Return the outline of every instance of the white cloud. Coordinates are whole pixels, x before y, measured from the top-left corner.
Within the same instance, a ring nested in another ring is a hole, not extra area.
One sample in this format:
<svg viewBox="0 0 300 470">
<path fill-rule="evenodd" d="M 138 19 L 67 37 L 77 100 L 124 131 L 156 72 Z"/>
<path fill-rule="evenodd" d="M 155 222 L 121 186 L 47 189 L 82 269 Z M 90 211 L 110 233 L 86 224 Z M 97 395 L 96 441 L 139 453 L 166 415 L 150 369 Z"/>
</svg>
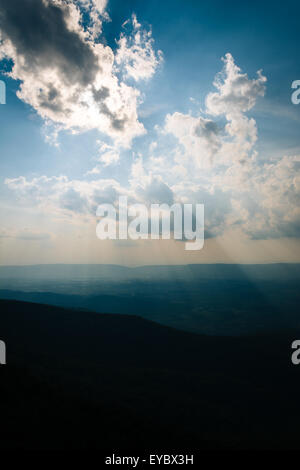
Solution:
<svg viewBox="0 0 300 470">
<path fill-rule="evenodd" d="M 256 203 L 253 211 L 253 206 L 249 208 L 249 216 L 245 223 L 245 229 L 253 238 L 273 238 L 285 236 L 292 237 L 299 237 L 300 233 L 300 155 L 295 156 L 286 156 L 279 160 L 264 164 L 260 171 L 258 169 L 254 174 L 247 189 Z"/>
<path fill-rule="evenodd" d="M 167 116 L 164 130 L 174 135 L 183 146 L 185 151 L 183 157 L 193 159 L 194 164 L 201 168 L 206 168 L 216 164 L 229 164 L 234 161 L 241 162 L 246 162 L 254 156 L 251 152 L 257 139 L 257 129 L 255 120 L 247 117 L 245 113 L 253 108 L 258 97 L 264 95 L 266 78 L 259 71 L 257 79 L 249 79 L 234 62 L 232 55 L 227 53 L 223 60 L 225 64 L 223 70 L 215 79 L 214 84 L 218 91 L 213 93 L 209 93 L 206 99 L 206 117 L 196 117 L 176 112 L 172 115 Z M 217 116 L 225 116 L 226 121 L 224 129 L 220 129 L 219 124 L 210 119 L 208 115 Z"/>
<path fill-rule="evenodd" d="M 208 113 L 216 116 L 225 114 L 227 117 L 231 117 L 237 114 L 244 113 L 252 109 L 256 102 L 258 96 L 263 96 L 265 91 L 266 77 L 263 76 L 261 71 L 257 71 L 258 78 L 250 80 L 246 74 L 241 72 L 241 70 L 235 63 L 231 54 L 227 53 L 223 59 L 225 65 L 223 71 L 215 78 L 214 85 L 218 91 L 213 93 L 209 93 L 206 99 L 206 105 Z"/>
<path fill-rule="evenodd" d="M 220 142 L 219 131 L 217 124 L 210 120 L 202 117 L 195 117 L 177 112 L 176 112 L 171 115 L 167 115 L 165 123 L 164 131 L 172 134 L 176 137 L 183 148 L 184 152 L 182 155 L 183 159 L 193 159 L 193 164 L 200 168 L 204 168 L 212 165 L 212 160 L 216 155 L 219 150 L 221 141 Z M 179 162 L 182 158 L 178 158 Z"/>
<path fill-rule="evenodd" d="M 90 181 L 82 180 L 70 180 L 67 176 L 49 177 L 44 175 L 30 180 L 22 176 L 16 178 L 4 180 L 7 187 L 15 191 L 19 202 L 25 205 L 40 207 L 49 216 L 70 218 L 83 217 L 94 217 L 98 204 L 106 202 L 114 204 L 119 194 L 123 194 L 127 192 L 118 182 L 112 179 L 99 179 Z"/>
<path fill-rule="evenodd" d="M 111 48 L 98 41 L 106 5 L 105 1 L 85 0 L 78 3 L 59 0 L 54 2 L 35 0 L 24 0 L 21 6 L 18 0 L 2 0 L 0 8 L 0 14 L 2 18 L 0 51 L 0 55 L 12 59 L 13 66 L 9 76 L 21 82 L 17 95 L 22 100 L 34 108 L 47 124 L 54 125 L 56 132 L 63 129 L 73 132 L 80 132 L 95 129 L 113 139 L 119 146 L 128 147 L 134 137 L 141 135 L 146 131 L 138 118 L 138 106 L 141 101 L 140 91 L 136 87 L 130 86 L 118 78 L 115 71 L 116 60 L 121 63 L 121 51 L 115 56 Z M 152 76 L 157 65 L 153 62 L 156 55 L 152 48 L 152 39 L 150 33 L 144 32 L 139 24 L 135 37 L 135 42 L 132 49 L 134 60 L 133 69 L 139 67 L 144 78 Z M 82 21 L 82 7 L 90 21 L 90 26 L 84 29 Z M 122 42 L 126 41 L 126 36 L 122 35 Z M 137 45 L 137 36 L 141 38 Z M 37 15 L 40 22 L 35 21 Z M 126 49 L 128 55 L 131 49 Z"/>
<path fill-rule="evenodd" d="M 124 71 L 125 78 L 131 78 L 137 81 L 149 79 L 153 76 L 157 68 L 163 59 L 161 50 L 156 53 L 153 47 L 153 41 L 151 28 L 149 31 L 143 30 L 135 15 L 133 13 L 131 21 L 125 22 L 123 26 L 132 26 L 132 33 L 129 35 L 122 33 L 118 43 L 118 48 L 116 56 L 116 63 L 119 70 Z"/>
<path fill-rule="evenodd" d="M 277 158 L 267 162 L 259 156 L 255 147 L 258 136 L 256 121 L 247 115 L 255 105 L 257 98 L 263 96 L 266 81 L 260 72 L 257 79 L 251 79 L 236 66 L 231 55 L 227 54 L 221 80 L 220 74 L 215 82 L 217 92 L 208 94 L 206 112 L 196 115 L 177 112 L 167 115 L 162 131 L 158 129 L 157 138 L 147 143 L 148 155 L 134 154 L 128 185 L 113 179 L 98 178 L 103 166 L 111 165 L 119 161 L 119 145 L 99 142 L 99 162 L 90 173 L 96 178 L 91 181 L 81 180 L 70 180 L 65 176 L 49 178 L 45 176 L 28 180 L 23 177 L 6 180 L 7 186 L 16 192 L 21 201 L 39 205 L 53 214 L 70 218 L 90 217 L 94 221 L 96 206 L 101 203 L 115 203 L 119 195 L 126 194 L 131 202 L 205 203 L 206 237 L 216 236 L 233 228 L 241 230 L 252 238 L 300 237 L 300 156 Z"/>
<path fill-rule="evenodd" d="M 206 227 L 210 233 L 217 234 L 233 226 L 238 226 L 253 238 L 267 238 L 300 235 L 299 186 L 299 157 L 286 157 L 263 164 L 255 148 L 257 137 L 257 128 L 255 120 L 245 115 L 255 106 L 257 98 L 264 95 L 266 79 L 259 71 L 257 79 L 251 79 L 235 64 L 232 56 L 228 53 L 224 59 L 225 66 L 214 82 L 218 92 L 208 94 L 206 101 L 206 111 L 199 116 L 176 112 L 166 117 L 163 133 L 174 135 L 178 143 L 170 145 L 169 156 L 157 165 L 155 157 L 151 159 L 153 175 L 161 174 L 173 190 L 175 197 L 183 202 L 204 202 L 206 209 Z M 187 171 L 181 170 L 181 181 L 176 180 L 173 170 L 176 164 Z M 211 116 L 217 117 L 217 121 L 212 121 Z"/>
<path fill-rule="evenodd" d="M 120 158 L 120 154 L 118 148 L 108 144 L 101 141 L 98 141 L 99 151 L 99 161 L 103 163 L 104 166 L 108 166 L 114 164 L 118 162 Z"/>
</svg>

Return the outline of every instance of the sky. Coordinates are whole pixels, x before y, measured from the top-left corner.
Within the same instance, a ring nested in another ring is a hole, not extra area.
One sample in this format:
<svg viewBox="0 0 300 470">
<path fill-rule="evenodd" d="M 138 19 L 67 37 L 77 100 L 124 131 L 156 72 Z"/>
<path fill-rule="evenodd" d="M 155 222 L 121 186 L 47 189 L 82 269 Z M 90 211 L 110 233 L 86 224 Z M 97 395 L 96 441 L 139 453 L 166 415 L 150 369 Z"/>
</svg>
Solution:
<svg viewBox="0 0 300 470">
<path fill-rule="evenodd" d="M 0 264 L 79 263 L 111 263 L 131 265 L 232 262 L 239 263 L 300 262 L 300 208 L 300 106 L 292 103 L 292 82 L 300 79 L 299 46 L 299 3 L 295 1 L 277 2 L 195 1 L 115 0 L 0 0 L 0 78 L 6 85 L 6 104 L 0 104 Z M 99 240 L 96 235 L 97 206 L 104 203 L 117 204 L 119 196 L 127 196 L 130 203 L 205 204 L 205 242 L 202 251 L 185 251 L 183 242 L 172 240 Z"/>
</svg>

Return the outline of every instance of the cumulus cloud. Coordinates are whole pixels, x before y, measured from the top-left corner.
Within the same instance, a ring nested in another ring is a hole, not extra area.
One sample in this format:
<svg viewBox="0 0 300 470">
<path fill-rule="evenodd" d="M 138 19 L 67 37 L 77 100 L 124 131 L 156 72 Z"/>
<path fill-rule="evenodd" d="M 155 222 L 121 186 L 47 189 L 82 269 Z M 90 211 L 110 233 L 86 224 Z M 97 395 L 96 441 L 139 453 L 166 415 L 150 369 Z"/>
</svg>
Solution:
<svg viewBox="0 0 300 470">
<path fill-rule="evenodd" d="M 256 148 L 258 133 L 255 119 L 248 115 L 255 105 L 258 98 L 264 96 L 266 80 L 260 71 L 254 79 L 249 78 L 235 63 L 231 55 L 227 54 L 224 59 L 224 68 L 215 81 L 216 92 L 209 94 L 206 100 L 206 110 L 195 115 L 176 112 L 167 115 L 162 129 L 158 129 L 157 138 L 147 145 L 148 155 L 135 154 L 131 164 L 128 183 L 99 177 L 101 168 L 119 162 L 119 146 L 98 141 L 99 151 L 97 166 L 90 172 L 96 177 L 92 181 L 80 180 L 69 180 L 66 176 L 52 177 L 43 176 L 29 180 L 22 176 L 6 180 L 7 186 L 16 192 L 21 201 L 36 204 L 56 214 L 62 213 L 68 217 L 94 217 L 97 205 L 103 203 L 116 203 L 120 195 L 128 195 L 129 202 L 158 203 L 205 203 L 205 217 L 206 237 L 214 237 L 222 234 L 229 229 L 236 228 L 254 239 L 300 236 L 300 155 L 288 156 L 267 161 L 258 154 Z M 103 85 L 90 91 L 101 104 L 109 97 L 110 90 Z"/>
<path fill-rule="evenodd" d="M 217 164 L 227 164 L 233 161 L 243 163 L 248 161 L 255 155 L 251 153 L 257 139 L 257 129 L 255 119 L 246 117 L 245 113 L 253 108 L 258 97 L 264 95 L 266 79 L 259 70 L 257 79 L 249 79 L 235 63 L 231 54 L 227 54 L 223 59 L 225 65 L 221 73 L 217 77 L 214 82 L 217 92 L 209 93 L 206 99 L 206 115 L 197 117 L 176 112 L 167 116 L 164 129 L 167 132 L 173 134 L 184 148 L 184 157 L 193 159 L 194 164 L 201 168 L 205 168 Z M 210 115 L 217 117 L 224 116 L 226 120 L 224 128 L 220 129 L 218 123 L 210 119 Z"/>
<path fill-rule="evenodd" d="M 142 29 L 140 24 L 137 20 L 136 15 L 133 14 L 131 20 L 124 23 L 123 27 L 131 27 L 132 31 L 130 35 L 122 33 L 118 43 L 118 48 L 116 56 L 116 62 L 118 69 L 124 72 L 125 77 L 130 78 L 136 81 L 149 79 L 153 76 L 157 68 L 163 59 L 162 51 L 154 52 L 153 43 L 152 32 L 150 28 L 148 31 Z"/>
<path fill-rule="evenodd" d="M 252 192 L 252 205 L 245 203 L 248 212 L 248 216 L 245 221 L 245 231 L 250 234 L 252 238 L 275 238 L 284 236 L 289 237 L 300 237 L 300 231 L 300 155 L 297 156 L 286 156 L 279 160 L 264 164 L 261 170 L 253 171 L 254 175 L 248 188 L 248 201 L 251 201 L 250 196 Z"/>
<path fill-rule="evenodd" d="M 184 151 L 180 156 L 184 159 L 193 159 L 193 164 L 200 168 L 204 168 L 209 166 L 212 164 L 212 160 L 219 150 L 221 143 L 217 124 L 210 120 L 202 117 L 196 117 L 176 112 L 171 115 L 167 115 L 164 128 L 165 132 L 172 134 L 177 138 Z"/>
<path fill-rule="evenodd" d="M 257 71 L 257 78 L 250 80 L 246 73 L 242 73 L 241 69 L 236 65 L 231 54 L 227 53 L 223 59 L 224 65 L 223 71 L 217 75 L 213 85 L 217 88 L 217 92 L 209 93 L 206 99 L 206 105 L 208 113 L 216 116 L 221 115 L 231 116 L 249 111 L 255 104 L 258 96 L 263 96 L 265 92 L 266 77 L 263 76 L 261 71 Z"/>
<path fill-rule="evenodd" d="M 111 179 L 98 179 L 93 181 L 79 180 L 70 180 L 67 176 L 49 177 L 44 175 L 30 180 L 23 176 L 16 178 L 6 179 L 5 183 L 7 187 L 15 191 L 19 202 L 24 205 L 40 207 L 46 213 L 59 217 L 63 214 L 66 218 L 75 216 L 94 217 L 98 205 L 102 203 L 115 203 L 118 195 L 127 194 L 125 189 L 115 180 Z"/>
<path fill-rule="evenodd" d="M 18 0 L 2 0 L 0 6 L 0 57 L 11 58 L 13 65 L 9 77 L 20 81 L 20 87 L 17 94 L 19 98 L 33 107 L 46 123 L 54 125 L 56 130 L 65 129 L 74 132 L 96 129 L 113 139 L 120 146 L 128 147 L 134 137 L 141 135 L 146 131 L 138 118 L 138 106 L 141 100 L 140 91 L 135 87 L 129 85 L 119 79 L 115 67 L 122 62 L 120 49 L 116 58 L 112 49 L 99 40 L 102 22 L 109 17 L 105 14 L 106 0 L 82 0 L 77 2 L 58 0 L 23 0 L 22 6 Z M 156 55 L 152 48 L 152 38 L 139 25 L 137 33 L 141 39 L 138 47 L 136 35 L 133 44 L 126 44 L 127 57 L 132 52 L 135 64 L 143 66 L 148 77 L 154 74 L 156 66 L 153 62 L 150 74 L 150 63 Z M 126 36 L 122 35 L 121 41 L 126 41 Z"/>
<path fill-rule="evenodd" d="M 99 161 L 103 163 L 105 167 L 116 163 L 119 161 L 120 156 L 119 152 L 117 148 L 101 141 L 98 141 L 99 151 Z"/>
<path fill-rule="evenodd" d="M 171 187 L 176 197 L 184 201 L 204 202 L 206 209 L 206 226 L 208 234 L 217 235 L 231 227 L 239 227 L 252 238 L 269 238 L 300 235 L 299 188 L 299 156 L 287 157 L 269 162 L 262 162 L 255 148 L 258 136 L 256 122 L 246 114 L 254 107 L 258 98 L 264 96 L 266 80 L 261 71 L 257 72 L 257 78 L 251 79 L 236 65 L 231 54 L 225 54 L 223 71 L 218 74 L 214 82 L 217 91 L 208 94 L 206 101 L 206 110 L 198 116 L 176 112 L 166 117 L 163 132 L 176 138 L 177 142 L 170 153 L 169 170 L 164 167 L 164 177 L 173 180 Z M 184 168 L 186 172 L 181 171 L 181 180 L 176 182 L 172 170 L 177 164 Z"/>
<path fill-rule="evenodd" d="M 105 10 L 107 6 L 108 0 L 79 0 L 79 4 L 85 9 L 85 11 L 89 13 L 88 20 L 87 30 L 90 35 L 93 39 L 97 39 L 97 38 L 102 31 L 102 19 L 109 21 L 109 16 Z"/>
</svg>

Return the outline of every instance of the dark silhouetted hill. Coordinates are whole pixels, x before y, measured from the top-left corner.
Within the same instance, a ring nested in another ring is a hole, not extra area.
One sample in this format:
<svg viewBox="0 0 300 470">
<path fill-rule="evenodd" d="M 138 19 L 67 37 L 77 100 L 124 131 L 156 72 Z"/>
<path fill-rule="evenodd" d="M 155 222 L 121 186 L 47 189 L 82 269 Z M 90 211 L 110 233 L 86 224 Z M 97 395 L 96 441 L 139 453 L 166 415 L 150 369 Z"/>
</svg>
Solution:
<svg viewBox="0 0 300 470">
<path fill-rule="evenodd" d="M 7 365 L 0 367 L 0 448 L 25 449 L 131 449 L 149 450 L 186 449 L 258 449 L 299 448 L 298 430 L 300 419 L 299 393 L 300 387 L 300 368 L 291 364 L 291 344 L 296 335 L 287 331 L 275 334 L 232 338 L 197 335 L 163 326 L 135 316 L 99 314 L 28 303 L 0 300 L 0 338 L 7 344 Z"/>
</svg>

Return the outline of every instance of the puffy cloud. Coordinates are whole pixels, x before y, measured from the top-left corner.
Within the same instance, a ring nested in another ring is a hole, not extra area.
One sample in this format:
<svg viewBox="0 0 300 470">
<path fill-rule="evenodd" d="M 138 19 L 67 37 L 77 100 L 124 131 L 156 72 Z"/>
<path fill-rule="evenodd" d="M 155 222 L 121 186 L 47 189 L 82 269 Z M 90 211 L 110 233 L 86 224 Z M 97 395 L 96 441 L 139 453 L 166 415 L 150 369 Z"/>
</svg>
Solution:
<svg viewBox="0 0 300 470">
<path fill-rule="evenodd" d="M 116 56 L 116 63 L 120 70 L 124 72 L 125 77 L 134 79 L 136 81 L 148 79 L 152 77 L 163 58 L 161 51 L 155 52 L 153 48 L 153 44 L 152 31 L 142 30 L 141 25 L 137 20 L 136 16 L 133 13 L 131 21 L 126 21 L 123 26 L 132 26 L 132 31 L 130 35 L 125 35 L 123 32 L 118 42 L 118 48 Z"/>
<path fill-rule="evenodd" d="M 114 164 L 118 162 L 120 158 L 120 154 L 118 148 L 101 141 L 97 142 L 99 149 L 99 162 L 101 162 L 104 166 L 108 166 Z"/>
<path fill-rule="evenodd" d="M 212 165 L 212 160 L 219 150 L 221 144 L 218 125 L 211 120 L 201 117 L 195 117 L 176 112 L 171 115 L 167 115 L 165 123 L 164 131 L 173 134 L 178 140 L 184 149 L 184 153 L 183 157 L 187 159 L 192 158 L 197 167 L 204 168 Z"/>
<path fill-rule="evenodd" d="M 254 238 L 298 237 L 300 236 L 300 156 L 286 156 L 281 159 L 273 162 L 267 163 L 262 167 L 261 171 L 257 170 L 258 174 L 253 177 L 249 189 L 249 193 L 256 196 L 256 204 L 254 210 L 249 209 L 249 216 L 245 223 L 245 230 Z"/>
<path fill-rule="evenodd" d="M 102 169 L 111 166 L 115 165 L 119 162 L 120 158 L 120 149 L 115 145 L 110 145 L 98 139 L 97 143 L 98 147 L 98 155 L 96 159 L 98 162 L 93 168 L 86 173 L 86 175 L 98 175 L 101 173 Z"/>
<path fill-rule="evenodd" d="M 227 53 L 223 59 L 225 65 L 223 71 L 215 78 L 214 85 L 218 91 L 213 93 L 209 93 L 206 99 L 206 105 L 208 113 L 216 116 L 220 115 L 233 116 L 237 114 L 244 113 L 252 109 L 256 102 L 258 96 L 264 96 L 266 77 L 263 76 L 261 71 L 257 71 L 258 78 L 250 80 L 246 74 L 241 72 L 241 70 L 235 63 L 231 54 Z"/>
<path fill-rule="evenodd" d="M 37 0 L 24 0 L 21 8 L 18 0 L 2 0 L 0 12 L 1 24 L 1 30 L 4 41 L 8 41 L 7 48 L 15 54 L 16 62 L 14 69 L 15 74 L 21 74 L 31 69 L 32 74 L 55 68 L 62 81 L 70 84 L 77 83 L 85 86 L 93 81 L 99 68 L 98 59 L 89 43 L 85 41 L 73 30 L 69 28 L 67 22 L 74 11 L 67 4 Z M 51 87 L 49 101 L 54 100 L 54 87 Z"/>
<path fill-rule="evenodd" d="M 28 180 L 23 177 L 6 180 L 7 186 L 15 191 L 23 202 L 35 203 L 56 214 L 68 217 L 95 217 L 97 205 L 103 203 L 115 203 L 120 195 L 128 195 L 129 202 L 158 203 L 205 203 L 205 217 L 206 237 L 217 236 L 233 228 L 244 231 L 250 238 L 300 237 L 300 157 L 296 155 L 265 161 L 256 153 L 257 127 L 254 119 L 246 115 L 253 107 L 258 97 L 264 94 L 265 79 L 260 72 L 257 79 L 250 79 L 235 64 L 231 55 L 227 54 L 221 80 L 220 75 L 215 82 L 218 92 L 209 94 L 207 100 L 207 112 L 195 115 L 176 112 L 166 116 L 164 127 L 153 142 L 147 145 L 149 155 L 134 154 L 128 184 L 123 184 L 113 179 L 96 178 L 91 181 L 81 180 L 70 180 L 65 176 L 49 178 L 45 176 Z M 117 162 L 119 158 L 119 147 L 99 141 L 99 165 L 106 166 Z M 110 92 L 102 87 L 96 97 L 102 104 Z M 96 166 L 91 173 L 96 176 L 102 167 Z M 97 95 L 97 89 L 92 92 Z"/>
<path fill-rule="evenodd" d="M 64 216 L 68 218 L 75 216 L 87 216 L 94 217 L 98 204 L 104 203 L 109 203 L 114 204 L 119 194 L 123 194 L 125 191 L 118 182 L 112 179 L 100 179 L 92 181 L 78 180 L 69 180 L 66 176 L 54 177 L 43 176 L 29 180 L 21 175 L 20 177 L 12 179 L 6 179 L 5 183 L 10 189 L 14 190 L 19 201 L 26 205 L 34 205 L 42 208 L 44 212 L 58 217 Z"/>
<path fill-rule="evenodd" d="M 208 234 L 217 235 L 231 227 L 239 227 L 252 238 L 268 238 L 300 236 L 299 183 L 299 157 L 286 157 L 266 163 L 262 163 L 255 149 L 257 138 L 257 128 L 255 120 L 244 114 L 253 108 L 258 97 L 264 95 L 266 79 L 259 71 L 256 79 L 250 79 L 234 62 L 233 57 L 227 53 L 224 59 L 225 66 L 214 82 L 218 92 L 208 94 L 206 101 L 206 113 L 202 112 L 200 117 L 177 112 L 167 116 L 163 131 L 174 136 L 178 142 L 169 153 L 169 171 L 162 164 L 164 177 L 171 185 L 175 198 L 185 201 L 204 202 L 206 209 L 206 226 Z M 172 170 L 176 163 L 184 167 L 187 173 L 181 172 L 181 181 L 176 183 Z M 217 117 L 218 121 L 211 120 L 211 116 Z M 152 166 L 159 174 L 159 167 Z"/>
<path fill-rule="evenodd" d="M 105 11 L 107 4 L 108 0 L 79 0 L 79 4 L 87 11 L 89 12 L 89 18 L 88 16 L 89 21 L 87 29 L 88 33 L 90 34 L 92 38 L 96 39 L 102 31 L 102 19 L 109 20 L 109 16 Z"/>
<path fill-rule="evenodd" d="M 227 164 L 234 161 L 244 163 L 255 157 L 251 152 L 257 139 L 257 129 L 255 120 L 247 117 L 245 113 L 253 108 L 258 97 L 264 95 L 266 78 L 258 71 L 258 79 L 249 79 L 235 63 L 231 54 L 227 54 L 223 60 L 225 64 L 222 72 L 218 75 L 214 82 L 217 92 L 209 93 L 206 99 L 206 116 L 197 117 L 176 112 L 172 115 L 167 116 L 164 130 L 173 134 L 179 141 L 185 150 L 184 157 L 191 158 L 198 167 L 205 168 L 217 164 Z M 219 116 L 225 116 L 226 122 L 224 128 L 220 129 L 217 123 L 210 119 L 208 115 Z"/>
<path fill-rule="evenodd" d="M 1 33 L 0 56 L 12 59 L 13 65 L 9 76 L 21 82 L 18 94 L 19 98 L 33 107 L 46 123 L 55 125 L 55 131 L 65 129 L 74 132 L 79 132 L 95 129 L 112 138 L 120 146 L 128 147 L 134 137 L 141 135 L 146 131 L 139 121 L 137 109 L 141 100 L 139 90 L 119 80 L 115 70 L 116 58 L 111 48 L 98 40 L 103 18 L 107 18 L 104 11 L 107 2 L 99 0 L 83 0 L 79 2 L 65 2 L 61 0 L 23 0 L 22 6 L 18 0 L 3 0 L 0 5 L 0 29 Z M 150 78 L 156 67 L 154 63 L 150 72 L 150 61 L 157 56 L 152 48 L 152 38 L 139 26 L 140 46 L 134 45 L 134 62 L 143 68 Z M 145 57 L 138 59 L 139 51 L 144 51 Z M 120 50 L 117 54 L 119 65 L 121 61 Z M 82 16 L 83 9 L 85 13 L 85 23 Z M 121 40 L 126 41 L 124 34 Z"/>
<path fill-rule="evenodd" d="M 172 191 L 170 187 L 163 179 L 160 175 L 155 175 L 155 172 L 149 170 L 145 167 L 143 159 L 141 156 L 137 156 L 134 161 L 131 167 L 131 176 L 129 180 L 130 185 L 129 187 L 132 201 L 142 202 L 148 205 L 153 204 L 159 204 L 161 203 L 172 204 L 174 199 Z"/>
</svg>

